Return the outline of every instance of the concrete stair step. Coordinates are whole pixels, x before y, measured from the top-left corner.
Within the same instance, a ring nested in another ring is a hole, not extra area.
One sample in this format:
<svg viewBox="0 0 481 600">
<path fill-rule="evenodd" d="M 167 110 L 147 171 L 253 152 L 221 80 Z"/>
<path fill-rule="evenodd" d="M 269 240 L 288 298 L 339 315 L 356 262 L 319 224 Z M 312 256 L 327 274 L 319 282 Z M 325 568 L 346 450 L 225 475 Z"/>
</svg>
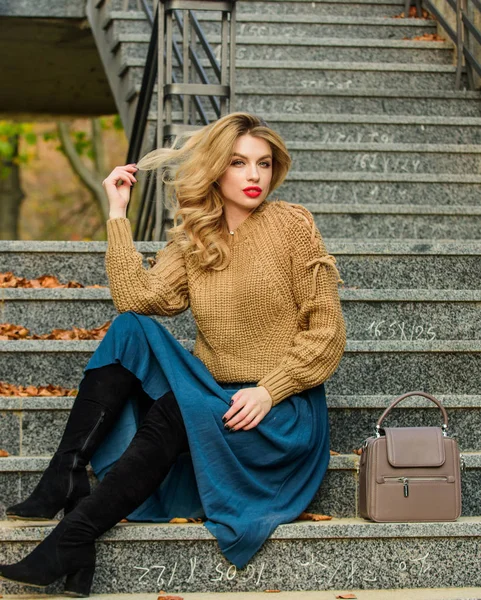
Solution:
<svg viewBox="0 0 481 600">
<path fill-rule="evenodd" d="M 407 596 L 411 600 L 456 600 L 474 600 L 481 595 L 481 588 L 468 587 L 458 588 L 447 587 L 449 588 L 431 588 L 375 590 L 349 590 L 348 594 L 353 592 L 359 600 L 404 600 Z M 182 599 L 187 600 L 265 600 L 265 591 L 262 592 L 242 592 L 242 598 L 239 592 L 232 592 L 182 593 Z M 320 591 L 305 591 L 297 592 L 293 591 L 276 593 L 276 600 L 333 600 L 333 596 L 348 592 L 344 590 Z M 91 600 L 146 600 L 145 594 L 94 594 L 89 596 Z M 38 596 L 29 595 L 28 597 L 15 595 L 5 595 L 3 600 L 29 600 Z M 64 600 L 65 596 L 61 595 L 49 595 L 49 600 Z"/>
<path fill-rule="evenodd" d="M 356 2 L 320 1 L 283 1 L 279 2 L 271 1 L 257 1 L 249 0 L 249 2 L 240 2 L 237 11 L 239 18 L 245 14 L 263 18 L 267 15 L 284 15 L 288 16 L 297 15 L 307 15 L 368 16 L 379 16 L 383 17 L 398 15 L 404 10 L 404 5 L 397 0 L 390 2 L 386 0 L 364 2 L 360 1 Z M 199 17 L 205 15 L 205 12 L 198 11 Z"/>
<path fill-rule="evenodd" d="M 481 141 L 481 118 L 465 117 L 390 115 L 324 114 L 293 114 L 267 113 L 262 115 L 269 125 L 277 131 L 287 140 L 315 141 L 324 144 L 329 143 L 342 144 L 376 144 L 381 150 L 385 145 L 396 144 L 454 144 L 479 145 Z"/>
<path fill-rule="evenodd" d="M 336 16 L 304 14 L 295 14 L 285 15 L 281 14 L 263 15 L 261 22 L 258 14 L 241 14 L 237 20 L 237 32 L 239 36 L 250 36 L 263 37 L 267 36 L 316 37 L 324 38 L 335 37 L 343 37 L 385 39 L 392 38 L 402 40 L 405 36 L 410 38 L 425 33 L 436 33 L 436 21 L 420 19 L 398 19 L 382 16 L 378 17 L 358 16 L 347 8 L 348 16 Z M 205 34 L 220 35 L 220 25 L 214 15 L 206 16 L 199 20 Z"/>
<path fill-rule="evenodd" d="M 273 36 L 262 38 L 251 36 L 238 36 L 236 40 L 236 56 L 238 60 L 295 60 L 330 61 L 426 63 L 453 64 L 453 46 L 447 42 L 429 42 L 387 39 L 355 39 L 306 37 L 302 38 L 285 36 L 281 38 Z M 130 59 L 146 60 L 150 34 L 123 33 L 111 43 L 111 51 L 118 53 L 119 61 L 124 62 Z M 218 57 L 220 50 L 220 36 L 208 35 L 207 39 Z"/>
<path fill-rule="evenodd" d="M 444 241 L 434 242 L 430 240 L 376 241 L 363 242 L 344 239 L 330 239 L 326 236 L 325 240 L 328 250 L 337 257 L 340 271 L 347 287 L 366 289 L 459 289 L 470 290 L 478 288 L 481 277 L 481 243 L 476 241 Z M 85 285 L 108 285 L 104 262 L 107 242 L 69 242 L 1 241 L 0 246 L 0 272 L 12 271 L 18 276 L 32 278 L 48 273 L 55 274 L 62 283 L 73 279 Z M 144 255 L 144 267 L 148 268 L 147 256 L 152 256 L 166 244 L 160 242 L 135 242 L 136 249 Z M 319 181 L 318 174 L 302 174 L 303 180 Z M 382 181 L 382 177 L 371 175 L 363 179 L 371 182 Z M 415 180 L 415 176 L 397 177 L 391 181 L 406 181 Z M 332 180 L 323 175 L 325 182 L 336 182 L 339 174 L 333 174 Z M 351 181 L 363 181 L 357 174 L 358 179 L 350 178 Z M 429 180 L 424 176 L 424 182 L 428 184 Z M 432 181 L 440 181 L 439 176 Z"/>
<path fill-rule="evenodd" d="M 248 111 L 255 114 L 282 113 L 288 115 L 317 114 L 360 115 L 364 114 L 420 116 L 472 117 L 479 118 L 481 114 L 480 102 L 481 94 L 477 91 L 410 90 L 394 89 L 364 89 L 352 88 L 347 90 L 331 89 L 290 89 L 286 87 L 275 87 L 243 86 L 236 89 L 235 109 Z M 135 102 L 140 92 L 140 83 L 129 87 L 125 97 L 126 102 Z M 156 87 L 155 86 L 149 113 L 155 110 L 157 99 Z M 209 113 L 212 108 L 205 103 L 204 109 Z"/>
<path fill-rule="evenodd" d="M 328 144 L 341 144 L 358 146 L 362 144 L 371 144 L 378 149 L 395 144 L 409 144 L 408 150 L 426 144 L 426 152 L 436 151 L 435 146 L 444 144 L 477 147 L 481 139 L 481 117 L 409 115 L 385 114 L 378 115 L 337 113 L 327 114 L 263 113 L 263 118 L 287 140 L 292 140 L 291 144 L 302 144 L 301 140 L 305 142 L 316 142 L 321 148 Z M 153 128 L 156 121 L 155 113 L 149 113 L 149 119 Z M 181 113 L 174 111 L 173 119 L 181 119 Z M 465 98 L 467 94 L 463 93 L 458 99 Z M 463 152 L 460 147 L 453 152 Z M 356 96 L 359 92 L 353 91 Z"/>
<path fill-rule="evenodd" d="M 387 340 L 351 340 L 347 342 L 346 351 L 338 369 L 329 381 L 329 392 L 342 395 L 365 394 L 398 394 L 407 389 L 427 389 L 436 394 L 453 394 L 470 395 L 478 393 L 481 383 L 481 340 L 415 340 L 411 341 Z M 22 340 L 18 341 L 0 341 L 0 380 L 22 385 L 45 385 L 52 383 L 68 387 L 77 387 L 83 375 L 83 369 L 101 341 Z M 179 339 L 180 343 L 188 350 L 193 350 L 193 340 Z"/>
<path fill-rule="evenodd" d="M 74 399 L 70 397 L 0 397 L 0 417 L 3 431 L 0 447 L 8 452 L 13 457 L 22 457 L 22 460 L 31 457 L 52 455 L 56 450 Z M 395 395 L 347 395 L 331 394 L 329 381 L 326 385 L 331 429 L 331 449 L 349 456 L 354 449 L 360 448 L 364 440 L 373 434 L 375 424 L 382 412 L 394 399 Z M 457 439 L 461 452 L 475 452 L 481 449 L 481 396 L 449 394 L 437 396 L 447 409 L 449 420 L 449 433 Z M 389 426 L 439 426 L 441 415 L 435 406 L 422 398 L 403 402 L 392 414 L 385 423 Z M 333 457 L 331 467 L 339 466 L 337 457 Z M 471 462 L 470 468 L 481 468 L 479 464 Z M 24 470 L 24 463 L 20 463 L 19 471 Z M 78 389 L 80 378 L 73 386 Z"/>
<path fill-rule="evenodd" d="M 409 89 L 350 89 L 346 90 L 330 89 L 289 89 L 285 87 L 272 87 L 261 89 L 255 86 L 241 86 L 236 91 L 236 110 L 244 110 L 258 114 L 281 112 L 286 114 L 325 113 L 394 115 L 476 117 L 481 117 L 480 92 L 428 90 L 418 91 Z M 132 98 L 136 95 L 132 90 L 127 97 Z"/>
<path fill-rule="evenodd" d="M 451 65 L 393 63 L 385 62 L 333 62 L 254 60 L 237 60 L 236 65 L 236 85 L 267 89 L 271 86 L 278 87 L 283 85 L 292 90 L 350 90 L 356 88 L 402 89 L 429 91 L 433 89 L 450 91 L 454 88 L 456 67 Z M 142 83 L 144 63 L 140 66 L 134 65 L 140 59 L 128 59 L 127 63 L 121 67 L 119 73 L 127 74 L 134 85 Z M 206 64 L 204 67 L 208 80 L 215 83 L 216 79 L 212 69 Z M 174 69 L 179 81 L 182 81 L 180 69 Z"/>
<path fill-rule="evenodd" d="M 341 12 L 348 12 L 347 16 L 303 14 L 263 14 L 261 23 L 257 13 L 238 14 L 236 32 L 240 36 L 276 36 L 345 37 L 384 39 L 392 38 L 402 40 L 405 36 L 410 38 L 425 33 L 436 33 L 436 21 L 423 19 L 398 19 L 392 14 L 388 16 L 357 16 L 349 7 Z M 124 33 L 150 33 L 150 26 L 143 11 L 112 11 L 105 17 L 102 26 L 111 40 Z M 220 35 L 220 21 L 216 13 L 202 15 L 199 21 L 205 35 Z"/>
<path fill-rule="evenodd" d="M 168 592 L 225 592 L 262 591 L 267 589 L 296 590 L 369 589 L 481 585 L 481 575 L 476 563 L 481 534 L 481 517 L 464 517 L 455 523 L 395 524 L 370 523 L 359 519 L 335 519 L 327 522 L 286 524 L 279 526 L 248 566 L 238 571 L 223 558 L 215 540 L 203 525 L 146 524 L 142 525 L 120 524 L 105 534 L 98 541 L 97 567 L 92 593 L 152 593 L 164 588 Z M 51 531 L 50 526 L 12 524 L 3 522 L 0 527 L 0 538 L 2 542 L 2 562 L 12 562 L 21 558 Z M 27 587 L 5 582 L 3 594 L 29 592 Z M 57 584 L 46 589 L 50 592 L 59 591 Z"/>
<path fill-rule="evenodd" d="M 319 205 L 315 205 L 313 214 L 316 222 L 321 231 L 329 232 L 330 239 L 347 237 L 354 240 L 379 239 L 430 239 L 434 240 L 447 239 L 481 239 L 481 211 L 473 207 L 441 207 L 441 211 L 434 206 L 426 207 L 414 205 L 385 205 L 383 209 L 376 205 Z"/>
<path fill-rule="evenodd" d="M 327 473 L 317 493 L 308 507 L 307 511 L 331 516 L 337 518 L 348 518 L 359 517 L 357 507 L 358 473 L 359 456 L 352 453 L 332 456 Z M 24 457 L 12 456 L 8 458 L 0 458 L 0 519 L 6 519 L 5 511 L 7 507 L 27 498 L 33 490 L 50 460 L 50 456 Z M 480 514 L 479 496 L 480 492 L 481 457 L 479 453 L 462 453 L 464 468 L 462 475 L 462 517 L 476 516 Z M 97 480 L 90 470 L 90 478 L 92 490 L 97 484 Z M 374 419 L 366 435 L 372 436 Z M 361 446 L 362 441 L 353 440 L 352 446 Z M 57 517 L 62 518 L 62 511 Z M 439 424 L 439 415 L 438 420 L 435 424 Z"/>
<path fill-rule="evenodd" d="M 330 178 L 326 180 L 321 179 L 327 174 L 320 173 L 318 178 L 311 178 L 309 173 L 304 179 L 302 173 L 295 173 L 293 179 L 289 177 L 277 191 L 278 198 L 289 198 L 290 202 L 303 204 L 307 199 L 311 202 L 317 202 L 325 204 L 355 204 L 359 206 L 361 211 L 363 205 L 374 205 L 381 207 L 386 200 L 390 202 L 397 202 L 400 207 L 407 205 L 413 206 L 434 206 L 443 207 L 474 206 L 478 205 L 481 188 L 480 183 L 462 183 L 457 176 L 455 182 L 451 183 L 444 178 L 439 181 L 433 181 L 433 177 L 426 181 L 413 182 L 406 178 L 394 177 L 390 175 L 384 175 L 375 179 L 363 178 L 341 177 L 337 180 Z"/>
<path fill-rule="evenodd" d="M 481 290 L 385 290 L 351 289 L 340 287 L 340 295 L 347 326 L 348 340 L 395 339 L 406 342 L 411 339 L 432 340 L 481 340 Z M 91 329 L 115 318 L 118 314 L 112 302 L 109 289 L 19 289 L 2 289 L 3 308 L 2 321 L 25 326 L 34 334 L 46 334 L 57 328 L 70 329 L 74 326 Z M 188 310 L 174 317 L 152 316 L 161 323 L 178 339 L 195 339 L 196 329 L 192 313 Z"/>
<path fill-rule="evenodd" d="M 363 143 L 359 144 L 333 143 L 326 143 L 315 141 L 288 142 L 288 148 L 292 157 L 294 171 L 354 172 L 415 174 L 430 173 L 480 175 L 481 171 L 481 145 L 443 144 L 391 144 Z"/>
</svg>

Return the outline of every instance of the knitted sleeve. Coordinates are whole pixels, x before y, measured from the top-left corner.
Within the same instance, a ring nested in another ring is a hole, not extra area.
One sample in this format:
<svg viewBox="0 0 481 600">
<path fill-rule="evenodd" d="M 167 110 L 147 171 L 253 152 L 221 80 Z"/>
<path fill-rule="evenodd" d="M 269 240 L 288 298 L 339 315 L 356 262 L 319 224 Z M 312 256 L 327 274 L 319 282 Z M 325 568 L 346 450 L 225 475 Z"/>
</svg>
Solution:
<svg viewBox="0 0 481 600">
<path fill-rule="evenodd" d="M 293 290 L 298 310 L 298 332 L 294 338 L 293 343 L 274 370 L 266 374 L 256 385 L 266 387 L 273 400 L 274 405 L 291 395 L 320 384 L 329 378 L 337 368 L 345 348 L 346 334 L 337 286 L 339 274 L 335 265 L 335 258 L 327 253 L 325 246 L 311 214 L 306 208 L 300 205 L 288 205 L 285 214 L 287 222 L 286 233 L 290 242 Z"/>
<path fill-rule="evenodd" d="M 107 220 L 107 229 L 108 243 L 105 259 L 105 265 L 110 287 L 111 295 L 116 309 L 120 312 L 125 312 L 131 310 L 140 314 L 151 315 L 173 316 L 186 310 L 189 306 L 189 299 L 187 275 L 183 255 L 180 249 L 174 240 L 169 241 L 166 246 L 156 254 L 156 265 L 147 271 L 142 265 L 142 254 L 135 249 L 130 222 L 127 218 L 116 218 Z"/>
</svg>

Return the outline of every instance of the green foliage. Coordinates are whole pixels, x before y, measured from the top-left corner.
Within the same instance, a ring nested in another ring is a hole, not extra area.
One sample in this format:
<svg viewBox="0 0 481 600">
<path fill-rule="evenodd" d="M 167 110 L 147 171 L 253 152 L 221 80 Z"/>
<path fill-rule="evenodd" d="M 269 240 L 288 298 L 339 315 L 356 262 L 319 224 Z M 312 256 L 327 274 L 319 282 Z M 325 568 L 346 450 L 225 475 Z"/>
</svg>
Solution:
<svg viewBox="0 0 481 600">
<path fill-rule="evenodd" d="M 37 156 L 36 155 L 38 136 L 33 130 L 35 124 L 10 121 L 0 121 L 0 178 L 7 178 L 11 171 L 11 162 L 18 165 L 27 164 Z M 81 130 L 79 131 L 71 130 L 70 134 L 72 138 L 75 149 L 79 156 L 86 156 L 93 160 L 95 157 L 91 135 L 85 131 Z M 113 129 L 117 131 L 124 129 L 119 115 L 111 117 L 99 117 L 101 129 L 106 131 Z M 22 139 L 28 146 L 34 147 L 35 151 L 24 151 L 15 156 L 15 149 L 18 142 L 18 138 Z M 50 131 L 45 132 L 41 135 L 44 141 L 54 141 L 59 142 L 58 131 L 54 128 Z M 56 147 L 57 150 L 63 153 L 62 145 L 59 143 Z"/>
<path fill-rule="evenodd" d="M 30 159 L 36 155 L 37 135 L 33 132 L 33 123 L 22 123 L 11 121 L 0 121 L 0 178 L 5 179 L 11 174 L 11 163 L 19 165 L 28 163 Z M 24 139 L 27 145 L 35 147 L 35 152 L 21 152 L 16 155 L 16 150 L 18 143 L 20 137 Z"/>
</svg>

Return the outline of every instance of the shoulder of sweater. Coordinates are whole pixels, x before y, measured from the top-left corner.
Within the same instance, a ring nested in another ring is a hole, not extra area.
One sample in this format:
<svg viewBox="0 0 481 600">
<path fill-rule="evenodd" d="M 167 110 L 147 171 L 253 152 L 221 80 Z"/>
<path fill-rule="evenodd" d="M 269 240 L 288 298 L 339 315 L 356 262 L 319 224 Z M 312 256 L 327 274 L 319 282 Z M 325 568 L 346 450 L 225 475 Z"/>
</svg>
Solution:
<svg viewBox="0 0 481 600">
<path fill-rule="evenodd" d="M 281 224 L 287 233 L 292 233 L 297 236 L 302 232 L 306 232 L 311 235 L 314 224 L 314 218 L 311 212 L 304 206 L 300 204 L 291 203 L 281 200 L 271 201 L 269 206 L 271 210 L 268 213 L 277 226 Z"/>
</svg>

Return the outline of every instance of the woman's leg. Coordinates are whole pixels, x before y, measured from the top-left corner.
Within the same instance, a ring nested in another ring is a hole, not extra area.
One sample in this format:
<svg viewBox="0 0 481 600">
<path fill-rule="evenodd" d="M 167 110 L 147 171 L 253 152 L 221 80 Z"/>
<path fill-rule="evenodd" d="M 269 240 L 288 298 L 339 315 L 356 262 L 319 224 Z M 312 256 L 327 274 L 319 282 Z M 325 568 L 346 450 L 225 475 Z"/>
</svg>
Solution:
<svg viewBox="0 0 481 600">
<path fill-rule="evenodd" d="M 81 382 L 59 446 L 37 486 L 29 497 L 24 501 L 6 509 L 8 518 L 33 519 L 52 519 L 63 507 L 67 513 L 73 508 L 80 498 L 88 495 L 90 491 L 86 467 L 95 451 L 112 427 L 119 415 L 128 397 L 137 389 L 142 390 L 140 382 L 131 372 L 118 363 L 114 363 L 87 371 Z"/>
<path fill-rule="evenodd" d="M 0 577 L 24 583 L 43 586 L 48 585 L 63 575 L 68 575 L 65 590 L 70 593 L 88 595 L 95 565 L 95 551 L 94 540 L 129 514 L 150 496 L 161 483 L 180 454 L 188 450 L 187 436 L 181 413 L 173 393 L 169 392 L 154 402 L 127 449 L 89 497 L 83 498 L 78 504 L 34 551 L 18 563 L 11 565 L 0 565 Z"/>
</svg>

